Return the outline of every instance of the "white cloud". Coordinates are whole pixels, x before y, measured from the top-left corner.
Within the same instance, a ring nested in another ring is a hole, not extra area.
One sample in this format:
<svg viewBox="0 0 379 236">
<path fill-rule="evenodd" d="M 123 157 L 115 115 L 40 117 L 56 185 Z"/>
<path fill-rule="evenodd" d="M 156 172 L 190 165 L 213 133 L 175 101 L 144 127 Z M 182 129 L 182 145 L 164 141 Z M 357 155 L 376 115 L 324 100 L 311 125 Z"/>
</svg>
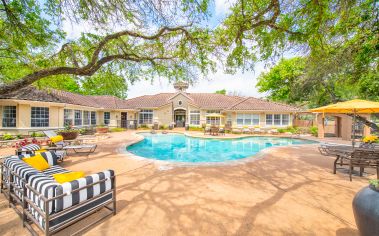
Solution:
<svg viewBox="0 0 379 236">
<path fill-rule="evenodd" d="M 230 7 L 237 1 L 235 0 L 215 0 L 215 14 L 216 16 L 225 15 L 230 12 Z"/>
</svg>

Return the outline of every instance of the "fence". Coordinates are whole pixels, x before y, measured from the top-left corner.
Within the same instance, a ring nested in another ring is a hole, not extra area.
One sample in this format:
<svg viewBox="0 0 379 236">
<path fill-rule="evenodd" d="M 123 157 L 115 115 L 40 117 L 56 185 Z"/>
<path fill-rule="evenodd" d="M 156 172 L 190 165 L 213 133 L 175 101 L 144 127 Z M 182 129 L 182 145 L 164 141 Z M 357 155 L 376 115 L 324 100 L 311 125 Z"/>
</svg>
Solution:
<svg viewBox="0 0 379 236">
<path fill-rule="evenodd" d="M 300 127 L 310 127 L 314 126 L 314 121 L 312 120 L 303 120 L 295 119 L 293 122 L 293 126 Z"/>
</svg>

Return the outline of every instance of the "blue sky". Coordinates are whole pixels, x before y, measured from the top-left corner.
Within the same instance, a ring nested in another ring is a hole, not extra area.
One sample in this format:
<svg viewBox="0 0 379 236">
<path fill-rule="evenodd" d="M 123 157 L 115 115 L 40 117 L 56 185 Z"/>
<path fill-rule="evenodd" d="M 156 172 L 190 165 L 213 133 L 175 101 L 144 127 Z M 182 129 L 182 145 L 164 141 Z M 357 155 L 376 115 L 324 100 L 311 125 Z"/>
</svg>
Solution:
<svg viewBox="0 0 379 236">
<path fill-rule="evenodd" d="M 264 94 L 259 93 L 255 87 L 257 81 L 256 79 L 264 69 L 263 63 L 257 63 L 253 71 L 243 72 L 238 72 L 233 75 L 223 73 L 222 68 L 218 68 L 217 72 L 213 74 L 209 74 L 206 79 L 196 81 L 188 90 L 188 92 L 214 92 L 217 90 L 225 89 L 229 92 L 245 96 L 264 97 Z M 138 81 L 133 84 L 129 84 L 128 94 L 128 98 L 131 98 L 143 95 L 160 93 L 161 92 L 173 92 L 175 91 L 172 84 L 168 82 L 168 80 L 164 78 L 158 78 L 152 81 Z M 208 24 L 212 27 L 216 26 L 225 16 L 229 11 L 230 6 L 233 4 L 234 0 L 215 0 L 212 13 L 212 16 L 209 20 Z M 67 22 L 63 24 L 64 29 L 67 33 L 68 38 L 75 38 L 79 37 L 81 32 L 87 32 L 91 27 L 85 24 L 76 25 L 72 25 Z"/>
</svg>

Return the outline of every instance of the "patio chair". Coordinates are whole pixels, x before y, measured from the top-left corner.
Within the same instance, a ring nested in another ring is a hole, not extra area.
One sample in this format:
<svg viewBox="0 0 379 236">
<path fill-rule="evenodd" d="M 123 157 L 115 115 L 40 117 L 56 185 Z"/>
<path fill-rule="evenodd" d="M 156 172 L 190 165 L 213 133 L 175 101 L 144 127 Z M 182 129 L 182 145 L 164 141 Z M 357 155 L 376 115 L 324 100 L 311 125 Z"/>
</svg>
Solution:
<svg viewBox="0 0 379 236">
<path fill-rule="evenodd" d="M 75 145 L 71 145 L 63 140 L 55 143 L 53 144 L 55 145 L 57 149 L 68 151 L 68 150 L 72 150 L 76 153 L 85 153 L 89 154 L 94 152 L 96 150 L 97 146 L 96 144 L 85 144 Z M 57 136 L 57 135 L 54 131 L 50 130 L 48 131 L 43 131 L 44 134 L 51 139 L 53 137 Z"/>
<path fill-rule="evenodd" d="M 218 130 L 219 134 L 225 135 L 225 127 L 221 125 L 219 128 L 219 132 Z"/>
<path fill-rule="evenodd" d="M 204 135 L 206 135 L 207 131 L 210 135 L 211 130 L 211 126 L 210 125 L 206 125 L 204 128 Z"/>
<path fill-rule="evenodd" d="M 231 124 L 226 124 L 224 128 L 225 132 L 231 132 L 232 131 L 232 127 Z"/>
<path fill-rule="evenodd" d="M 349 163 L 349 177 L 351 182 L 352 180 L 352 171 L 354 167 L 360 167 L 360 175 L 361 177 L 365 168 L 375 168 L 377 173 L 377 179 L 379 179 L 379 151 L 377 150 L 362 149 L 358 148 L 359 149 L 354 149 L 350 156 L 345 157 L 346 161 L 347 159 Z"/>
<path fill-rule="evenodd" d="M 243 127 L 242 132 L 242 133 L 246 134 L 247 132 L 247 134 L 251 133 L 251 131 L 247 126 Z"/>
<path fill-rule="evenodd" d="M 219 128 L 216 126 L 211 126 L 210 129 L 210 135 L 215 135 L 215 136 L 219 134 Z"/>
<path fill-rule="evenodd" d="M 253 133 L 256 134 L 262 134 L 263 132 L 264 131 L 260 129 L 262 128 L 256 127 L 258 128 L 254 128 Z"/>
</svg>

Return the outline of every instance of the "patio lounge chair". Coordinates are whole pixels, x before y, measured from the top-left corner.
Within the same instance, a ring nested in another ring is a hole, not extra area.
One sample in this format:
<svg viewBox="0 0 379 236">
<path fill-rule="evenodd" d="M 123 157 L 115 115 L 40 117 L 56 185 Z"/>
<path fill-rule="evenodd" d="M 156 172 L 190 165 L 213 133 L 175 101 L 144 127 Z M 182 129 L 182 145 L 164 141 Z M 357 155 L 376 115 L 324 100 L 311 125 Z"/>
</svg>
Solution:
<svg viewBox="0 0 379 236">
<path fill-rule="evenodd" d="M 251 131 L 248 127 L 243 127 L 242 132 L 243 133 L 245 134 L 246 132 L 247 134 L 251 133 Z"/>
<path fill-rule="evenodd" d="M 58 148 L 56 149 L 66 150 L 64 151 L 72 150 L 76 153 L 88 153 L 86 154 L 92 153 L 96 150 L 97 146 L 96 144 L 85 144 L 75 145 L 71 145 L 63 140 L 55 143 L 53 144 Z M 53 137 L 57 136 L 57 135 L 54 131 L 50 130 L 48 131 L 43 131 L 44 134 L 51 139 Z"/>
<path fill-rule="evenodd" d="M 16 150 L 16 155 L 33 155 L 36 153 L 43 153 L 43 152 L 48 150 L 49 148 L 44 149 L 43 150 L 39 144 L 28 144 L 26 145 L 21 147 Z M 53 149 L 48 151 L 54 152 L 58 157 L 58 160 L 63 161 L 64 158 L 66 154 L 66 151 L 64 150 L 57 150 Z"/>
<path fill-rule="evenodd" d="M 21 217 L 24 225 L 33 235 L 38 235 L 31 225 L 34 224 L 46 235 L 51 235 L 88 216 L 95 212 L 104 208 L 109 210 L 109 212 L 93 223 L 85 225 L 78 233 L 92 226 L 99 221 L 112 214 L 116 215 L 115 175 L 113 170 L 107 170 L 78 179 L 70 182 L 57 183 L 51 174 L 71 172 L 57 165 L 57 157 L 51 152 L 45 159 L 50 167 L 43 171 L 38 171 L 21 160 L 24 156 L 11 156 L 6 158 L 2 166 L 2 173 L 1 177 L 2 181 L 1 189 L 11 205 Z"/>
<path fill-rule="evenodd" d="M 259 128 L 254 128 L 253 133 L 256 134 L 262 134 L 263 132 L 264 131 Z"/>
<path fill-rule="evenodd" d="M 345 157 L 345 158 L 349 163 L 349 177 L 351 182 L 352 180 L 352 171 L 354 167 L 360 167 L 360 175 L 361 177 L 365 168 L 375 168 L 377 173 L 377 179 L 379 179 L 379 151 L 377 150 L 362 149 L 358 148 L 359 149 L 354 149 L 350 156 Z"/>
</svg>

